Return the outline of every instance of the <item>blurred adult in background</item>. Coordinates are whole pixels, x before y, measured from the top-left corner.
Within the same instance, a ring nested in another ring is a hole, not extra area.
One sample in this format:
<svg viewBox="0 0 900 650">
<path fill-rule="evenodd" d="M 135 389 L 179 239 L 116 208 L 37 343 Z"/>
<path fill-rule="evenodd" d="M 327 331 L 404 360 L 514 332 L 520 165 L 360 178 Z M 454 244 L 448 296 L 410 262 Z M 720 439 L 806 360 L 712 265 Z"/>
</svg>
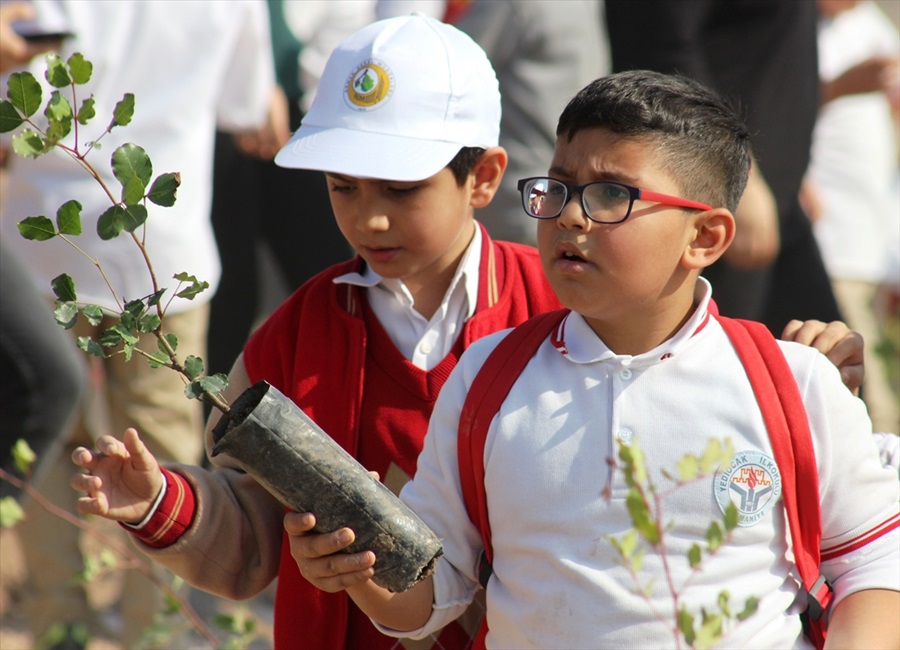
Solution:
<svg viewBox="0 0 900 650">
<path fill-rule="evenodd" d="M 12 447 L 18 439 L 24 439 L 37 455 L 40 467 L 53 455 L 53 444 L 67 432 L 82 394 L 83 362 L 69 338 L 56 323 L 46 302 L 17 255 L 0 240 L 0 468 L 16 476 Z M 25 64 L 39 54 L 53 47 L 54 43 L 28 43 L 13 30 L 13 23 L 33 18 L 33 7 L 23 2 L 0 4 L 0 74 Z M 12 496 L 20 497 L 21 491 L 10 482 L 0 481 L 0 497 Z M 5 176 L 0 168 L 0 202 L 3 198 Z"/>
<path fill-rule="evenodd" d="M 814 229 L 839 305 L 848 325 L 864 336 L 867 370 L 862 395 L 867 404 L 876 431 L 900 432 L 900 409 L 897 396 L 890 385 L 886 359 L 877 352 L 878 342 L 884 339 L 884 324 L 891 298 L 900 296 L 900 270 L 893 255 L 900 244 L 900 196 L 897 119 L 900 114 L 900 31 L 888 17 L 872 0 L 817 0 L 821 14 L 818 35 L 822 103 L 813 136 L 812 157 L 807 176 L 806 196 L 815 197 L 808 211 L 814 216 Z"/>
<path fill-rule="evenodd" d="M 281 168 L 274 164 L 273 157 L 296 128 L 313 98 L 318 78 L 334 45 L 375 18 L 375 0 L 303 1 L 267 0 L 277 83 L 268 129 L 260 134 L 234 134 L 223 130 L 217 133 L 212 218 L 222 263 L 222 279 L 211 304 L 208 363 L 210 371 L 228 373 L 252 330 L 285 296 L 318 272 L 350 256 L 351 251 L 335 224 L 323 173 L 313 171 Z M 268 268 L 278 272 L 274 278 L 264 274 Z M 263 262 L 263 256 L 273 263 L 267 267 Z"/>
<path fill-rule="evenodd" d="M 186 272 L 210 283 L 210 290 L 189 301 L 178 299 L 171 303 L 165 321 L 165 330 L 178 336 L 178 353 L 205 356 L 210 299 L 219 282 L 220 267 L 210 217 L 213 145 L 216 126 L 231 130 L 256 130 L 262 125 L 275 86 L 266 5 L 250 0 L 191 2 L 104 2 L 69 0 L 33 2 L 37 23 L 50 29 L 63 28 L 74 34 L 59 47 L 64 59 L 77 50 L 93 63 L 93 75 L 79 99 L 93 95 L 98 116 L 91 124 L 79 128 L 80 146 L 99 137 L 108 122 L 107 116 L 125 93 L 135 93 L 136 107 L 132 123 L 103 137 L 103 149 L 88 156 L 110 187 L 118 186 L 109 169 L 109 157 L 119 145 L 132 141 L 147 150 L 156 173 L 179 171 L 182 182 L 174 208 L 151 207 L 145 241 L 161 286 L 175 290 L 175 273 Z M 100 261 L 112 285 L 124 299 L 149 295 L 153 291 L 147 270 L 128 236 L 102 242 L 96 234 L 96 220 L 111 204 L 95 180 L 63 153 L 54 151 L 36 160 L 9 158 L 1 224 L 3 243 L 16 251 L 51 305 L 50 279 L 65 271 L 73 277 L 80 301 L 120 310 L 94 265 L 62 241 L 32 242 L 19 237 L 15 223 L 28 215 L 53 216 L 63 202 L 76 198 L 83 206 L 84 233 L 77 243 Z M 171 460 L 196 463 L 202 458 L 202 407 L 184 397 L 182 381 L 171 371 L 152 369 L 138 358 L 126 363 L 120 354 L 94 367 L 106 381 L 92 381 L 92 402 L 107 406 L 96 419 L 80 418 L 67 449 L 88 443 L 100 433 L 117 432 L 136 424 L 157 454 Z M 82 585 L 74 578 L 83 568 L 76 528 L 31 503 L 20 530 L 29 571 L 29 597 L 25 607 L 34 636 L 39 639 L 54 622 L 62 622 L 70 633 L 77 624 L 96 622 Z M 123 591 L 120 641 L 131 648 L 161 607 L 161 593 L 138 571 L 126 571 Z M 68 449 L 35 486 L 52 501 L 73 511 Z M 108 318 L 96 329 L 81 320 L 71 332 L 77 336 L 96 335 L 112 325 Z M 37 79 L 44 81 L 42 60 L 31 69 Z M 142 347 L 155 350 L 155 340 L 149 337 Z"/>
<path fill-rule="evenodd" d="M 811 225 L 799 202 L 800 185 L 809 161 L 812 133 L 819 105 L 816 34 L 817 12 L 815 2 L 788 2 L 771 0 L 606 0 L 606 14 L 614 71 L 643 68 L 692 76 L 737 102 L 753 137 L 755 164 L 744 200 L 736 213 L 737 229 L 735 243 L 725 256 L 704 273 L 716 287 L 714 298 L 723 314 L 763 321 L 777 336 L 791 318 L 816 319 L 827 322 L 841 318 Z"/>
<path fill-rule="evenodd" d="M 588 83 L 610 72 L 608 45 L 601 2 L 594 0 L 473 0 L 455 9 L 446 19 L 472 37 L 486 52 L 497 74 L 500 87 L 502 106 L 500 144 L 509 152 L 509 163 L 504 180 L 490 205 L 479 211 L 478 217 L 494 238 L 536 245 L 536 230 L 533 221 L 526 216 L 517 187 L 518 179 L 546 174 L 548 162 L 552 159 L 556 137 L 556 120 L 569 99 Z"/>
</svg>

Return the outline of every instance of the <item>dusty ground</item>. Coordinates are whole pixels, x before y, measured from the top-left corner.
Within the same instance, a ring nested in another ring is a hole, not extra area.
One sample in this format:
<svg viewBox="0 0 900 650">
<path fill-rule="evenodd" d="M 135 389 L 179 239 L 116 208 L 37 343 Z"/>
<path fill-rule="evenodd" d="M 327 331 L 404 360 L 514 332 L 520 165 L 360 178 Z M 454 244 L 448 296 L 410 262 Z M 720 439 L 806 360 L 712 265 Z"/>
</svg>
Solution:
<svg viewBox="0 0 900 650">
<path fill-rule="evenodd" d="M 21 551 L 21 541 L 14 529 L 0 531 L 0 650 L 34 650 L 37 646 L 36 641 L 28 629 L 21 605 L 24 585 L 27 575 Z M 272 647 L 272 604 L 274 591 L 270 590 L 253 600 L 238 604 L 217 598 L 196 590 L 188 590 L 190 603 L 211 630 L 215 630 L 222 646 L 228 635 L 216 629 L 211 620 L 217 613 L 231 613 L 237 616 L 245 615 L 252 617 L 256 625 L 256 638 L 241 646 L 254 650 L 260 650 Z M 90 600 L 95 606 L 109 608 L 116 602 L 121 592 L 121 571 L 113 573 L 106 578 L 92 582 L 88 588 Z M 201 635 L 189 629 L 159 645 L 169 650 L 210 650 L 215 647 Z M 88 650 L 130 650 L 117 641 L 113 633 L 92 637 L 88 644 Z M 118 622 L 115 615 L 108 612 L 103 619 L 113 628 Z M 172 620 L 182 624 L 184 619 L 179 616 Z"/>
</svg>

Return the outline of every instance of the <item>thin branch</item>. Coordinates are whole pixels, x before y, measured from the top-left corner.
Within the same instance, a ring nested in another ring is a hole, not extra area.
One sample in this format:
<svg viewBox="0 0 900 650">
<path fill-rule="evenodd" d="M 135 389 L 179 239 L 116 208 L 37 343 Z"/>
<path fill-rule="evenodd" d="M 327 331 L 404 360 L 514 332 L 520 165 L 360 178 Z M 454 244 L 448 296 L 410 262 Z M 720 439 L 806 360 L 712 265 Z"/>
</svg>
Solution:
<svg viewBox="0 0 900 650">
<path fill-rule="evenodd" d="M 176 591 L 154 572 L 150 563 L 137 555 L 133 549 L 119 540 L 110 537 L 87 522 L 53 503 L 27 481 L 24 481 L 0 468 L 0 479 L 8 482 L 22 490 L 45 510 L 84 531 L 134 564 L 134 568 L 138 570 L 169 597 L 178 603 L 180 609 L 193 628 L 214 647 L 219 647 L 220 641 L 193 608 L 186 597 Z"/>
</svg>

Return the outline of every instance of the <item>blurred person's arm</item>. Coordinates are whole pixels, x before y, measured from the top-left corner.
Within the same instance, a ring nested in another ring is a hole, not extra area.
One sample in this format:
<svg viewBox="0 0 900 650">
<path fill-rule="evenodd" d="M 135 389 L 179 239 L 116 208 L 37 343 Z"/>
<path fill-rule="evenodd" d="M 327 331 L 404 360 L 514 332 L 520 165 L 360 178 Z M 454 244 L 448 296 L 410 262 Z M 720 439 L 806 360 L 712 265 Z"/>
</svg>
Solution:
<svg viewBox="0 0 900 650">
<path fill-rule="evenodd" d="M 849 95 L 876 92 L 882 92 L 889 96 L 893 92 L 897 92 L 900 87 L 900 58 L 877 56 L 868 59 L 849 68 L 835 78 L 820 84 L 820 101 L 822 105 L 841 97 Z"/>
<path fill-rule="evenodd" d="M 736 231 L 734 240 L 724 256 L 730 265 L 740 268 L 757 268 L 766 266 L 772 262 L 777 255 L 780 248 L 779 221 L 777 208 L 774 196 L 754 160 L 746 187 L 735 213 Z"/>
<path fill-rule="evenodd" d="M 276 85 L 273 89 L 265 123 L 259 129 L 238 132 L 233 136 L 237 147 L 246 155 L 252 156 L 265 160 L 273 160 L 278 151 L 286 144 L 290 137 L 290 121 L 288 101 L 282 88 Z"/>
<path fill-rule="evenodd" d="M 34 9 L 29 3 L 19 2 L 14 2 L 7 4 L 0 4 L 0 73 L 6 72 L 14 68 L 22 66 L 39 54 L 53 49 L 58 44 L 51 42 L 30 43 L 16 33 L 12 26 L 16 21 L 28 20 L 34 18 Z"/>
</svg>

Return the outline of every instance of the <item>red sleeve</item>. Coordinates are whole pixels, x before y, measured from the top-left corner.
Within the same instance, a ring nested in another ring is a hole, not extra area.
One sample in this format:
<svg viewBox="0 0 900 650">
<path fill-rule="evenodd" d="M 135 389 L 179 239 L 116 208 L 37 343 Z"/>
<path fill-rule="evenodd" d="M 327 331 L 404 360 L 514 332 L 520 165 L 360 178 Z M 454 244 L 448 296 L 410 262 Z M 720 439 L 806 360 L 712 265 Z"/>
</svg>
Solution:
<svg viewBox="0 0 900 650">
<path fill-rule="evenodd" d="M 126 526 L 121 526 L 144 543 L 154 548 L 165 548 L 175 543 L 191 525 L 195 514 L 196 504 L 194 492 L 185 478 L 161 467 L 166 483 L 166 491 L 164 497 L 147 523 L 139 529 Z"/>
</svg>

